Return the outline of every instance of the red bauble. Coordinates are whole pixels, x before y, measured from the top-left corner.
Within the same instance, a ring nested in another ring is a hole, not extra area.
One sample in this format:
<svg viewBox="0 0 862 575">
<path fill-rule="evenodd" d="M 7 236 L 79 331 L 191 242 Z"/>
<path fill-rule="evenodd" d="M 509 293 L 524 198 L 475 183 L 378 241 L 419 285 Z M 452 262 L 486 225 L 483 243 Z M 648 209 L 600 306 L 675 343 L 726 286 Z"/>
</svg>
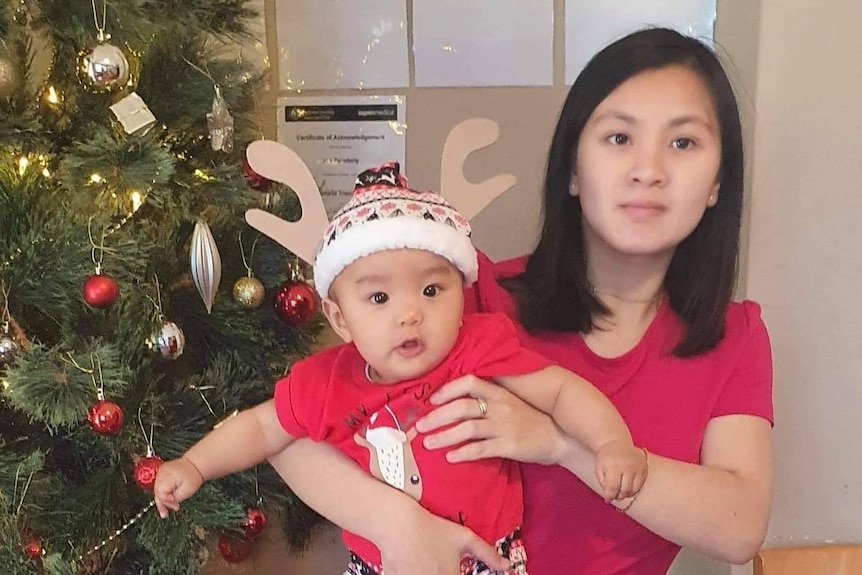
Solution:
<svg viewBox="0 0 862 575">
<path fill-rule="evenodd" d="M 264 513 L 261 509 L 254 507 L 250 507 L 247 511 L 247 516 L 244 525 L 243 525 L 245 533 L 250 537 L 255 537 L 261 534 L 265 528 L 267 519 Z"/>
<path fill-rule="evenodd" d="M 308 321 L 317 311 L 317 299 L 315 291 L 308 283 L 301 281 L 289 281 L 280 285 L 276 290 L 274 296 L 274 309 L 276 314 L 281 321 L 292 326 L 298 326 Z"/>
<path fill-rule="evenodd" d="M 252 540 L 243 535 L 233 534 L 223 534 L 219 537 L 218 544 L 218 548 L 223 558 L 230 563 L 238 563 L 246 559 L 251 553 L 253 546 Z"/>
<path fill-rule="evenodd" d="M 117 282 L 111 277 L 100 273 L 96 273 L 87 277 L 83 284 L 82 293 L 85 302 L 92 307 L 104 309 L 114 304 L 119 299 L 119 290 Z"/>
<path fill-rule="evenodd" d="M 100 400 L 88 410 L 87 419 L 91 427 L 98 433 L 102 435 L 114 435 L 118 433 L 123 423 L 124 414 L 121 408 L 116 404 L 112 402 L 104 400 Z"/>
<path fill-rule="evenodd" d="M 41 541 L 35 537 L 31 537 L 25 544 L 23 550 L 26 556 L 31 559 L 35 560 L 41 557 L 43 553 L 43 549 Z"/>
<path fill-rule="evenodd" d="M 134 469 L 134 479 L 137 485 L 142 489 L 149 492 L 153 491 L 155 481 L 158 470 L 164 461 L 159 457 L 154 455 L 140 458 L 136 463 Z"/>
<path fill-rule="evenodd" d="M 242 164 L 242 171 L 249 186 L 253 189 L 264 193 L 271 185 L 272 181 L 255 172 L 251 167 L 246 159 L 243 159 Z"/>
</svg>

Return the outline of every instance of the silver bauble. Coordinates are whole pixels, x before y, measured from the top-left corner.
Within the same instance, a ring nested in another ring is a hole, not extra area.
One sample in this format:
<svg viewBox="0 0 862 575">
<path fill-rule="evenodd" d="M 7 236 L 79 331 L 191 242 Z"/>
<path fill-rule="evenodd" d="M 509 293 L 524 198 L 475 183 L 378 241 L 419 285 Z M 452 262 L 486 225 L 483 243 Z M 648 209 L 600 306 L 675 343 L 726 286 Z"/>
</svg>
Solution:
<svg viewBox="0 0 862 575">
<path fill-rule="evenodd" d="M 19 346 L 15 340 L 10 334 L 4 333 L 0 333 L 0 365 L 7 363 L 13 360 L 19 349 Z"/>
<path fill-rule="evenodd" d="M 147 344 L 150 349 L 157 349 L 163 357 L 170 359 L 176 359 L 183 353 L 185 342 L 184 332 L 172 321 L 162 320 L 160 328 L 147 340 Z"/>
<path fill-rule="evenodd" d="M 128 86 L 131 76 L 131 67 L 128 59 L 121 49 L 104 41 L 79 53 L 78 74 L 79 80 L 83 86 L 93 93 L 106 93 L 118 91 Z"/>
</svg>

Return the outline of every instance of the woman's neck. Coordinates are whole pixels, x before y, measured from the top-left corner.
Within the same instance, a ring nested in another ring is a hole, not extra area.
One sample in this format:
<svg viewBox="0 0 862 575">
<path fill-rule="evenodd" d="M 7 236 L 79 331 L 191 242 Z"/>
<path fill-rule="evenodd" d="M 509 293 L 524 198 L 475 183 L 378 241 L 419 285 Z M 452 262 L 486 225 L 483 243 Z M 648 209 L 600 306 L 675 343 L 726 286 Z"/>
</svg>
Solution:
<svg viewBox="0 0 862 575">
<path fill-rule="evenodd" d="M 641 340 L 658 313 L 665 294 L 663 287 L 664 272 L 654 270 L 654 273 L 638 276 L 630 275 L 625 277 L 595 274 L 589 274 L 590 282 L 599 282 L 602 277 L 606 281 L 597 285 L 593 284 L 593 292 L 609 311 L 608 315 L 595 315 L 593 321 L 596 328 L 583 336 L 586 344 L 595 353 L 604 357 L 619 357 L 637 345 Z M 619 281 L 607 281 L 612 276 Z M 606 288 L 597 286 L 611 286 Z"/>
<path fill-rule="evenodd" d="M 591 249 L 588 258 L 587 277 L 594 294 L 600 299 L 611 312 L 609 320 L 639 323 L 644 321 L 649 322 L 654 316 L 664 296 L 664 280 L 672 255 L 640 256 L 622 256 L 607 249 Z"/>
</svg>

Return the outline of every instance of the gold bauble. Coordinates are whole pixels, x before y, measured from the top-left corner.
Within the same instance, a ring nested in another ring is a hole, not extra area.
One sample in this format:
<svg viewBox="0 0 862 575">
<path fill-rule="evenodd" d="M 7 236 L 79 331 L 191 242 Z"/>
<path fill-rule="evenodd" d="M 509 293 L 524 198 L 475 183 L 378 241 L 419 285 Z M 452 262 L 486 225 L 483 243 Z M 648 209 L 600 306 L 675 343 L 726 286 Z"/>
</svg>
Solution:
<svg viewBox="0 0 862 575">
<path fill-rule="evenodd" d="M 253 309 L 259 307 L 263 302 L 265 295 L 265 289 L 263 284 L 256 278 L 252 276 L 241 277 L 234 285 L 232 293 L 235 300 L 242 306 L 248 309 Z"/>
<path fill-rule="evenodd" d="M 0 98 L 8 98 L 14 93 L 17 82 L 17 76 L 15 67 L 12 62 L 0 56 Z"/>
</svg>

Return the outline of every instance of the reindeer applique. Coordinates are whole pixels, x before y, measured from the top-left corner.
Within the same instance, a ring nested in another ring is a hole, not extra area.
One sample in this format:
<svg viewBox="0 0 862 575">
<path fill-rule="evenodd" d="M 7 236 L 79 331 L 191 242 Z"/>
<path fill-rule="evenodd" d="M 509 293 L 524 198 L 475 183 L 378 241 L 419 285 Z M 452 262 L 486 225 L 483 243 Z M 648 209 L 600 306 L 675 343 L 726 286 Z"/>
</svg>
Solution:
<svg viewBox="0 0 862 575">
<path fill-rule="evenodd" d="M 412 441 L 418 433 L 415 427 L 410 427 L 406 433 L 402 429 L 397 417 L 387 404 L 383 409 L 372 414 L 367 425 L 362 427 L 354 436 L 354 442 L 369 450 L 369 468 L 373 476 L 406 493 L 418 501 L 422 498 L 422 480 L 412 447 Z M 379 421 L 383 410 L 387 411 L 395 427 L 381 425 L 375 426 Z"/>
</svg>

